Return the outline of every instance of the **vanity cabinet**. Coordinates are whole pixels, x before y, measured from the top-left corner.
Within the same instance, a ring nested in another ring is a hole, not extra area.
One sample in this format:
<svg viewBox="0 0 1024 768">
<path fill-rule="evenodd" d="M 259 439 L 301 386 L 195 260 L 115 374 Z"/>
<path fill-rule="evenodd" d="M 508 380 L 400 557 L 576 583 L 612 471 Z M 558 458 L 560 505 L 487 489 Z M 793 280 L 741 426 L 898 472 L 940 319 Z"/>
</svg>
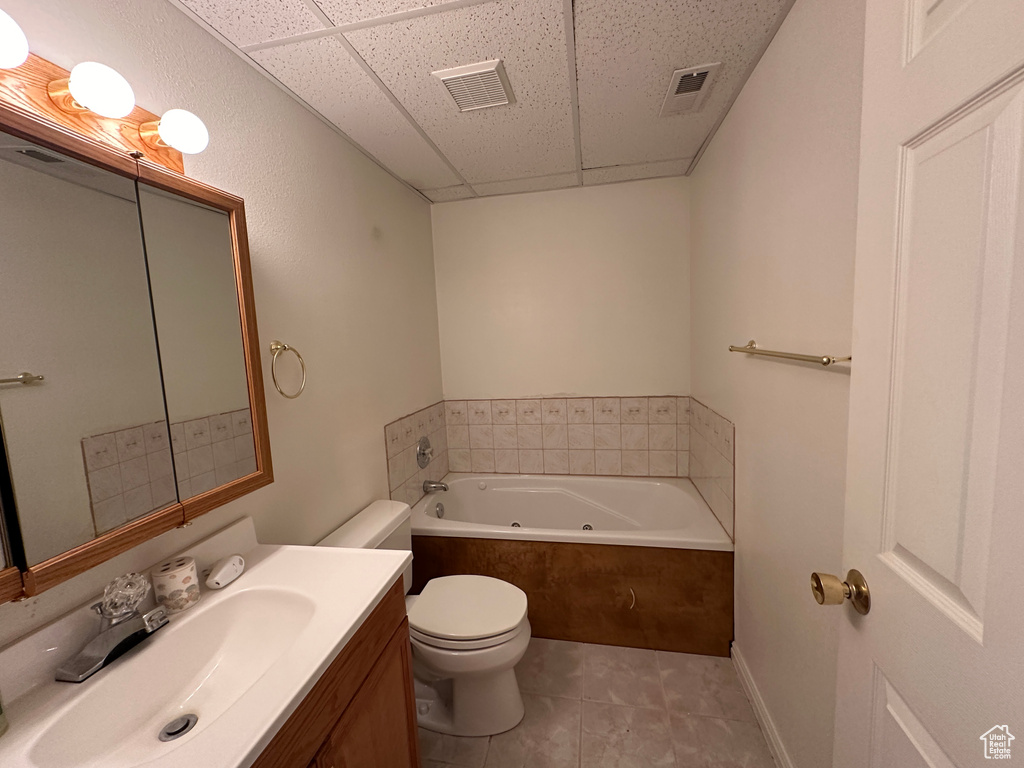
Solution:
<svg viewBox="0 0 1024 768">
<path fill-rule="evenodd" d="M 400 577 L 352 638 L 345 646 L 253 764 L 253 768 L 418 768 L 420 764 L 408 624 L 406 616 L 403 583 Z"/>
<path fill-rule="evenodd" d="M 409 686 L 409 646 L 407 625 L 393 637 L 333 730 L 313 763 L 311 768 L 418 768 L 415 731 L 410 729 L 407 721 Z"/>
</svg>

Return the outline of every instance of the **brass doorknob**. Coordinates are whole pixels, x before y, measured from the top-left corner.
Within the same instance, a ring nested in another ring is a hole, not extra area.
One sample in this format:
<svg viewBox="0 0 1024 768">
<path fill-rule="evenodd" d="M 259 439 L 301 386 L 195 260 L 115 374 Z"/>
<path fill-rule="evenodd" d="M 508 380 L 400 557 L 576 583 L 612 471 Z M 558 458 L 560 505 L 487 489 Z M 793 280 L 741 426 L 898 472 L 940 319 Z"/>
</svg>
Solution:
<svg viewBox="0 0 1024 768">
<path fill-rule="evenodd" d="M 837 576 L 830 574 L 820 574 L 816 572 L 811 574 L 811 589 L 815 599 L 820 605 L 838 605 L 849 599 L 858 613 L 862 615 L 868 614 L 871 606 L 870 593 L 867 583 L 862 574 L 856 570 L 850 570 L 847 575 L 846 581 L 841 581 Z"/>
</svg>

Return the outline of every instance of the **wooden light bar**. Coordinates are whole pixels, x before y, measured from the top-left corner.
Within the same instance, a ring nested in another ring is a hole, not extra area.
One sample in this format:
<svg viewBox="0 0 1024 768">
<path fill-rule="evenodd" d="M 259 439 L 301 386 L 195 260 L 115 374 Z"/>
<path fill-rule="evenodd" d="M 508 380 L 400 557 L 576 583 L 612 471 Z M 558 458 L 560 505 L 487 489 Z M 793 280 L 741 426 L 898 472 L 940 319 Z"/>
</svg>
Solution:
<svg viewBox="0 0 1024 768">
<path fill-rule="evenodd" d="M 22 65 L 13 69 L 0 69 L 0 100 L 23 111 L 49 120 L 75 133 L 122 150 L 127 154 L 138 152 L 148 160 L 179 174 L 184 174 L 183 155 L 171 147 L 158 147 L 144 142 L 139 130 L 143 124 L 158 121 L 160 117 L 138 106 L 126 117 L 121 119 L 107 118 L 86 110 L 69 112 L 58 107 L 48 92 L 50 82 L 68 79 L 70 72 L 34 54 L 30 54 L 28 60 Z"/>
</svg>

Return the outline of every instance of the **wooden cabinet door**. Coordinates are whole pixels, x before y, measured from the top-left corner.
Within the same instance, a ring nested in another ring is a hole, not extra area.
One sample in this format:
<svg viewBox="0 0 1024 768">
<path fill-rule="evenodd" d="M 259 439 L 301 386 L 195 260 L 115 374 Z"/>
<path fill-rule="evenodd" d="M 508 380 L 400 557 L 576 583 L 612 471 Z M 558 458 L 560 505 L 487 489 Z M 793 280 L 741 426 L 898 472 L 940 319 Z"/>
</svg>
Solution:
<svg viewBox="0 0 1024 768">
<path fill-rule="evenodd" d="M 340 719 L 317 756 L 315 768 L 419 768 L 419 753 L 407 623 L 403 623 L 390 641 Z"/>
</svg>

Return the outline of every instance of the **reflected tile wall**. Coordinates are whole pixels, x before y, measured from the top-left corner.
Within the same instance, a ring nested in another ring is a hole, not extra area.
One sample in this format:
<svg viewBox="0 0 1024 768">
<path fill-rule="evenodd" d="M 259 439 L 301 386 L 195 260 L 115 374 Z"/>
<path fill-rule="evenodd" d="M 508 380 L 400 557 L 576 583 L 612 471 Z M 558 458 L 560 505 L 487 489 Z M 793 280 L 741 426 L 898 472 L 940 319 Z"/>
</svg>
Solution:
<svg viewBox="0 0 1024 768">
<path fill-rule="evenodd" d="M 693 483 L 728 533 L 734 539 L 735 429 L 733 423 L 695 399 L 691 399 L 690 434 L 690 476 Z"/>
<path fill-rule="evenodd" d="M 384 428 L 388 468 L 388 481 L 391 499 L 405 502 L 412 506 L 423 496 L 422 485 L 425 480 L 441 480 L 449 471 L 449 449 L 445 425 L 448 416 L 444 402 L 439 402 L 389 423 Z M 424 436 L 429 438 L 434 456 L 426 468 L 420 469 L 417 463 L 416 454 L 419 439 Z M 466 440 L 468 444 L 468 413 L 464 408 L 453 416 L 466 431 Z"/>
<path fill-rule="evenodd" d="M 200 418 L 171 424 L 171 439 L 177 478 L 178 497 L 182 500 L 195 496 L 232 481 L 256 472 L 257 468 L 252 430 L 251 414 L 248 408 L 235 411 L 215 414 Z"/>
<path fill-rule="evenodd" d="M 84 438 L 81 442 L 95 532 L 97 536 L 125 524 L 129 521 L 176 502 L 174 476 L 166 422 L 160 421 Z"/>
<path fill-rule="evenodd" d="M 444 401 L 450 471 L 469 472 L 677 477 L 689 477 L 690 428 L 689 423 L 689 398 L 673 396 L 601 397 L 472 400 Z"/>
<path fill-rule="evenodd" d="M 129 521 L 255 472 L 257 468 L 249 408 L 170 424 L 170 433 L 164 421 L 156 422 L 84 438 L 82 444 L 91 508 L 96 536 L 114 529 Z"/>
</svg>

